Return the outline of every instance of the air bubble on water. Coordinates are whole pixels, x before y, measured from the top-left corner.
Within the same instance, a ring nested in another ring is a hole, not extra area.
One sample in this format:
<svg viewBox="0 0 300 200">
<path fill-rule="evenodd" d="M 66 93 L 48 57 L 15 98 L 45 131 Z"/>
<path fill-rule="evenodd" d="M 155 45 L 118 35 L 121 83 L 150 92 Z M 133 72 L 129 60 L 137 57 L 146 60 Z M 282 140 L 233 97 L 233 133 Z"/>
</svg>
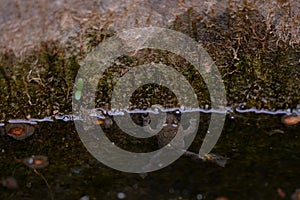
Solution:
<svg viewBox="0 0 300 200">
<path fill-rule="evenodd" d="M 231 113 L 233 112 L 233 108 L 228 106 L 225 107 L 226 111 L 226 112 Z"/>
<path fill-rule="evenodd" d="M 86 195 L 82 197 L 81 196 L 80 200 L 89 200 L 90 198 L 90 197 Z"/>
<path fill-rule="evenodd" d="M 207 110 L 209 109 L 209 105 L 207 104 L 205 104 L 204 109 Z"/>
<path fill-rule="evenodd" d="M 34 158 L 30 158 L 26 161 L 30 164 L 32 164 L 34 160 L 32 159 Z"/>
<path fill-rule="evenodd" d="M 93 110 L 91 114 L 88 116 L 92 117 L 96 117 L 100 119 L 105 119 L 105 117 L 102 113 L 96 112 L 98 111 Z"/>
<path fill-rule="evenodd" d="M 151 108 L 152 113 L 157 114 L 159 114 L 160 110 L 160 106 L 158 105 L 153 105 Z"/>
<path fill-rule="evenodd" d="M 148 174 L 149 173 L 139 173 L 139 176 L 144 179 Z"/>
<path fill-rule="evenodd" d="M 108 115 L 115 116 L 123 116 L 126 114 L 124 112 L 117 109 L 113 109 L 109 111 L 108 110 Z"/>
<path fill-rule="evenodd" d="M 18 123 L 23 123 L 35 125 L 38 123 L 34 121 L 25 120 L 21 119 L 11 119 L 13 120 L 8 120 L 8 123 L 13 123 L 11 124 Z"/>
<path fill-rule="evenodd" d="M 185 188 L 182 192 L 183 197 L 184 196 L 188 196 L 189 195 L 189 191 L 186 189 Z"/>
<path fill-rule="evenodd" d="M 181 107 L 180 105 L 180 110 L 183 111 L 186 109 L 183 105 Z"/>
<path fill-rule="evenodd" d="M 201 194 L 197 194 L 196 199 L 198 200 L 202 200 L 203 199 L 203 195 Z"/>
<path fill-rule="evenodd" d="M 97 110 L 95 111 L 105 115 L 106 113 L 107 115 L 107 111 L 105 109 L 101 108 L 97 108 L 94 110 Z"/>
<path fill-rule="evenodd" d="M 27 188 L 31 188 L 32 187 L 32 183 L 30 182 L 29 181 L 26 185 Z"/>
<path fill-rule="evenodd" d="M 132 187 L 135 189 L 138 189 L 139 188 L 138 184 L 134 184 Z"/>
<path fill-rule="evenodd" d="M 77 167 L 76 166 L 73 170 L 73 173 L 78 174 L 81 172 L 81 168 Z"/>
<path fill-rule="evenodd" d="M 300 105 L 299 103 L 296 107 L 296 109 L 294 109 L 294 113 L 298 115 L 300 115 Z"/>
<path fill-rule="evenodd" d="M 169 193 L 172 194 L 175 192 L 174 188 L 169 188 Z"/>
<path fill-rule="evenodd" d="M 117 193 L 117 198 L 120 199 L 125 199 L 126 198 L 126 194 L 122 192 L 118 192 L 120 193 Z"/>
<path fill-rule="evenodd" d="M 45 117 L 41 119 L 30 118 L 29 121 L 34 122 L 53 122 L 55 121 L 51 118 L 53 117 Z"/>
<path fill-rule="evenodd" d="M 239 109 L 245 109 L 246 107 L 246 103 L 241 103 L 238 105 Z"/>
</svg>

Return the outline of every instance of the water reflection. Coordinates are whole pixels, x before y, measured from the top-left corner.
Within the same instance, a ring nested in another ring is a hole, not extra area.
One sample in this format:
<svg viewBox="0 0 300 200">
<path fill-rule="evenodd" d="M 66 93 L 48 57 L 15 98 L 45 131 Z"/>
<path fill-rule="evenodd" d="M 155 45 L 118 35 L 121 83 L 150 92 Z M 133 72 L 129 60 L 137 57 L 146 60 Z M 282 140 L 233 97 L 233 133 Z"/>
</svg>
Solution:
<svg viewBox="0 0 300 200">
<path fill-rule="evenodd" d="M 22 199 L 25 195 L 30 199 L 50 199 L 49 190 L 41 178 L 34 173 L 26 166 L 13 158 L 27 158 L 29 163 L 33 163 L 28 155 L 48 155 L 52 163 L 43 169 L 43 175 L 47 180 L 52 191 L 54 199 L 79 199 L 87 195 L 90 199 L 116 199 L 119 192 L 126 194 L 126 199 L 176 199 L 180 198 L 187 199 L 205 199 L 214 200 L 223 196 L 231 200 L 238 199 L 248 199 L 249 195 L 255 199 L 281 199 L 276 188 L 284 188 L 285 198 L 289 199 L 299 186 L 299 166 L 300 159 L 299 126 L 285 126 L 281 121 L 282 115 L 271 115 L 248 113 L 231 113 L 235 119 L 228 117 L 221 137 L 213 151 L 218 154 L 229 156 L 225 169 L 209 163 L 193 163 L 187 157 L 182 157 L 171 165 L 159 171 L 145 174 L 131 174 L 119 172 L 102 165 L 87 152 L 77 134 L 73 123 L 62 120 L 55 120 L 51 122 L 38 122 L 40 133 L 21 141 L 16 140 L 4 134 L 0 138 L 0 147 L 4 150 L 0 152 L 0 179 L 4 180 L 8 177 L 14 177 L 19 186 L 19 190 L 10 190 L 4 187 L 0 187 L 0 199 Z M 207 129 L 208 114 L 202 114 L 198 133 L 189 151 L 197 150 Z M 282 130 L 286 134 L 274 134 L 270 136 L 264 133 L 272 130 Z M 116 137 L 121 134 L 118 129 L 112 128 L 112 134 Z M 171 125 L 177 120 L 171 120 L 170 124 L 172 128 L 179 128 Z M 186 124 L 182 129 L 186 130 L 190 124 Z M 138 144 L 130 143 L 126 145 L 134 146 Z M 155 147 L 159 144 L 151 144 Z M 173 188 L 171 194 L 169 188 Z M 29 123 L 25 124 L 35 126 Z M 146 143 L 145 147 L 150 144 Z"/>
</svg>

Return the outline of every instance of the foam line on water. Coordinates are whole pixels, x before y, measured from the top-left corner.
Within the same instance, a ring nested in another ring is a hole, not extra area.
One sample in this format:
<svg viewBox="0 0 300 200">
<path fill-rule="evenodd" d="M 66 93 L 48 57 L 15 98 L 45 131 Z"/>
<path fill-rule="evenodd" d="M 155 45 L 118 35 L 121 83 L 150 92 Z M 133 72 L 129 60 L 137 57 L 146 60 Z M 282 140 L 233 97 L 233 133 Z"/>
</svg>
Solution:
<svg viewBox="0 0 300 200">
<path fill-rule="evenodd" d="M 11 119 L 13 120 L 8 120 L 8 123 L 22 123 L 33 124 L 37 124 L 37 122 L 35 121 L 26 120 L 20 119 Z"/>
<path fill-rule="evenodd" d="M 244 109 L 240 108 L 242 104 L 237 104 L 231 107 L 229 106 L 218 109 L 208 109 L 208 106 L 205 106 L 205 108 L 187 108 L 183 106 L 176 108 L 155 108 L 143 110 L 137 109 L 131 110 L 127 109 L 121 110 L 114 109 L 110 110 L 106 110 L 102 108 L 96 108 L 91 110 L 91 114 L 88 116 L 104 119 L 108 116 L 122 116 L 126 113 L 131 114 L 148 114 L 146 113 L 158 114 L 161 112 L 174 112 L 178 111 L 182 113 L 196 112 L 205 113 L 211 113 L 222 114 L 227 113 L 227 114 L 236 112 L 239 113 L 254 113 L 258 114 L 277 115 L 288 115 L 293 114 L 300 115 L 300 104 L 294 109 L 288 108 L 290 109 L 281 109 L 273 111 L 266 109 L 258 109 L 254 108 Z M 14 119 L 8 120 L 8 123 L 21 123 L 36 124 L 39 122 L 54 122 L 54 120 L 61 120 L 66 122 L 71 121 L 78 120 L 82 121 L 84 119 L 80 116 L 70 115 L 63 115 L 58 115 L 50 116 L 40 119 L 35 118 L 27 119 Z M 0 127 L 5 126 L 5 122 L 1 122 Z"/>
</svg>

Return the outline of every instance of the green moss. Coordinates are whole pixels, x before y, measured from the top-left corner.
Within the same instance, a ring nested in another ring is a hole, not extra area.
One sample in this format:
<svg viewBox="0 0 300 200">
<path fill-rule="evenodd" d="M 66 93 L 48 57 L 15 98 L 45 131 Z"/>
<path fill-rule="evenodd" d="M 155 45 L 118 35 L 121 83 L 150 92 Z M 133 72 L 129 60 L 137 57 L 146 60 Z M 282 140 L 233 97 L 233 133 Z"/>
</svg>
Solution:
<svg viewBox="0 0 300 200">
<path fill-rule="evenodd" d="M 204 19 L 191 9 L 176 19 L 170 28 L 188 35 L 203 45 L 218 67 L 225 85 L 228 105 L 233 105 L 237 103 L 246 102 L 248 107 L 275 109 L 284 108 L 292 108 L 299 104 L 300 98 L 297 92 L 300 88 L 299 79 L 299 46 L 292 47 L 279 40 L 267 27 L 262 17 L 256 10 L 226 10 L 221 16 Z M 71 98 L 75 78 L 81 62 L 87 54 L 102 41 L 114 34 L 108 30 L 97 31 L 92 28 L 85 30 L 80 41 L 76 38 L 71 38 L 66 44 L 61 44 L 55 41 L 45 41 L 39 49 L 28 53 L 23 59 L 16 58 L 12 52 L 8 51 L 0 56 L 0 67 L 1 103 L 1 119 L 23 118 L 29 115 L 37 118 L 48 116 L 54 112 L 71 113 Z M 100 107 L 106 106 L 110 102 L 112 91 L 117 79 L 129 70 L 136 66 L 149 63 L 161 63 L 172 67 L 185 76 L 192 86 L 198 96 L 199 106 L 210 104 L 210 97 L 204 82 L 199 74 L 185 59 L 166 51 L 145 49 L 119 58 L 106 71 L 99 81 L 97 95 L 96 105 Z M 179 106 L 173 93 L 165 88 L 149 85 L 149 90 L 144 87 L 139 91 L 149 91 L 148 93 L 136 92 L 132 98 L 132 103 L 141 108 L 150 104 L 160 103 L 169 107 Z M 82 45 L 79 51 L 74 47 Z"/>
</svg>

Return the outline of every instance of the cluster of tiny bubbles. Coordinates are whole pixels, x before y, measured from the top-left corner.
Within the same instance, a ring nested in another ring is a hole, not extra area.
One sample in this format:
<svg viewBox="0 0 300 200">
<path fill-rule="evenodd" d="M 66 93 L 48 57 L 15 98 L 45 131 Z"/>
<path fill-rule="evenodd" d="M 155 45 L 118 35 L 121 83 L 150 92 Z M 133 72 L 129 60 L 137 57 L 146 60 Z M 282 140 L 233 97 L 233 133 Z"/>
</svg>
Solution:
<svg viewBox="0 0 300 200">
<path fill-rule="evenodd" d="M 246 109 L 246 103 L 240 103 L 239 105 L 238 103 L 238 108 L 242 110 Z"/>
<path fill-rule="evenodd" d="M 79 174 L 80 173 L 82 169 L 79 167 L 75 167 L 73 170 L 74 175 L 75 174 Z"/>
<path fill-rule="evenodd" d="M 299 103 L 296 107 L 296 109 L 294 111 L 295 114 L 300 115 L 300 105 Z"/>
<path fill-rule="evenodd" d="M 158 114 L 161 112 L 175 112 L 175 114 L 187 113 L 190 112 L 213 113 L 217 113 L 220 111 L 217 109 L 209 109 L 209 105 L 207 103 L 203 108 L 197 107 L 199 108 L 189 108 L 182 106 L 178 108 L 153 108 L 142 110 L 137 109 L 131 110 L 130 109 L 118 110 L 116 109 L 106 110 L 102 108 L 96 108 L 92 110 L 90 116 L 92 117 L 96 117 L 104 120 L 106 116 L 122 116 L 126 113 L 131 114 L 136 114 L 141 113 L 148 114 L 146 113 Z M 225 107 L 226 113 L 228 114 L 236 112 L 239 113 L 251 113 L 275 115 L 289 115 L 291 114 L 300 115 L 300 104 L 297 105 L 296 108 L 279 109 L 275 110 L 262 109 L 252 108 L 247 108 L 247 103 L 241 103 Z M 71 115 L 63 114 L 56 114 L 58 115 L 49 116 L 39 119 L 34 118 L 26 119 L 13 119 L 6 121 L 9 123 L 25 123 L 29 124 L 34 125 L 40 122 L 54 122 L 54 120 L 61 120 L 65 122 L 78 120 L 82 121 L 84 119 L 80 116 Z M 5 126 L 5 123 L 0 121 L 0 127 Z M 230 116 L 231 119 L 234 119 L 234 116 Z"/>
<path fill-rule="evenodd" d="M 247 104 L 245 103 L 238 103 L 240 104 L 236 104 L 230 107 L 234 108 L 230 111 L 234 112 L 243 113 L 248 113 L 265 114 L 274 115 L 289 114 L 293 113 L 295 114 L 299 114 L 299 109 L 297 105 L 296 109 L 294 109 L 289 108 L 287 109 L 278 109 L 274 110 L 264 109 L 251 108 L 247 108 Z"/>
</svg>

